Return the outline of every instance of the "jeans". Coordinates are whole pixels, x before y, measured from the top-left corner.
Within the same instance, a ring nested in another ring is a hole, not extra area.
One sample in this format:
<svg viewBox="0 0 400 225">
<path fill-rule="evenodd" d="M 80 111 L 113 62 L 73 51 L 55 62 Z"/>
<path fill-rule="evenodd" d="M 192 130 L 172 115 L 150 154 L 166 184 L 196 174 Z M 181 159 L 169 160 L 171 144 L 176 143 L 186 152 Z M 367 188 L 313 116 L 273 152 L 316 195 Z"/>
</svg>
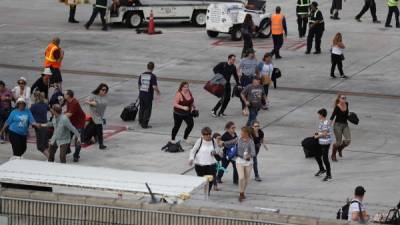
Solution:
<svg viewBox="0 0 400 225">
<path fill-rule="evenodd" d="M 92 14 L 89 20 L 85 25 L 88 29 L 94 21 L 94 20 L 100 12 L 101 23 L 102 22 L 103 29 L 107 29 L 107 26 L 105 18 L 106 14 L 106 9 L 104 8 L 94 7 L 93 10 Z"/>
<path fill-rule="evenodd" d="M 395 14 L 396 26 L 398 27 L 400 26 L 399 17 L 399 10 L 397 6 L 391 6 L 393 7 L 388 7 L 389 9 L 388 8 L 388 13 L 385 25 L 388 26 L 391 24 L 392 17 L 393 13 Z"/>
<path fill-rule="evenodd" d="M 317 153 L 315 156 L 316 161 L 317 161 L 319 168 L 320 172 L 321 171 L 325 170 L 323 164 L 324 162 L 327 173 L 327 176 L 331 176 L 331 169 L 329 159 L 329 152 L 330 144 L 326 145 L 320 145 L 321 147 L 321 151 L 317 152 Z"/>
<path fill-rule="evenodd" d="M 248 120 L 246 124 L 246 126 L 250 127 L 252 124 L 257 118 L 258 113 L 259 109 L 259 107 L 251 107 L 250 105 L 249 109 L 249 113 Z"/>
<path fill-rule="evenodd" d="M 231 162 L 233 169 L 233 183 L 237 184 L 238 182 L 238 175 L 236 167 L 236 162 L 233 160 L 228 160 L 225 155 L 225 157 L 222 157 L 221 163 L 222 161 L 222 167 L 226 169 L 229 165 Z M 224 174 L 224 171 L 220 170 L 221 171 L 218 171 L 217 179 L 220 180 L 221 180 Z"/>
<path fill-rule="evenodd" d="M 253 168 L 255 176 L 255 177 L 259 177 L 258 165 L 258 161 L 257 157 L 260 150 L 261 144 L 257 144 L 256 146 L 255 144 L 256 156 L 253 157 Z"/>
<path fill-rule="evenodd" d="M 333 76 L 335 71 L 336 66 L 336 64 L 340 73 L 340 75 L 344 75 L 342 61 L 342 55 L 333 54 L 332 52 L 331 57 L 331 64 L 332 62 L 331 69 L 331 76 Z"/>
<path fill-rule="evenodd" d="M 307 39 L 307 52 L 309 52 L 311 51 L 314 37 L 315 37 L 315 48 L 316 52 L 321 52 L 321 40 L 324 30 L 320 28 L 310 28 L 309 31 Z"/>
<path fill-rule="evenodd" d="M 230 100 L 231 96 L 231 87 L 230 83 L 227 83 L 224 88 L 224 93 L 223 95 L 213 109 L 213 110 L 216 114 L 223 114 Z M 217 113 L 217 112 L 220 107 L 221 107 L 219 113 Z"/>
<path fill-rule="evenodd" d="M 283 34 L 279 35 L 272 35 L 273 42 L 274 46 L 272 52 L 271 50 L 271 55 L 279 58 L 280 56 L 280 52 L 279 52 L 281 47 L 282 47 L 284 41 Z"/>
<path fill-rule="evenodd" d="M 147 96 L 140 96 L 139 99 L 140 108 L 139 109 L 139 123 L 140 123 L 142 127 L 147 127 L 151 116 L 152 110 L 152 103 L 153 99 Z"/>
<path fill-rule="evenodd" d="M 193 118 L 190 114 L 186 115 L 182 115 L 175 113 L 173 113 L 174 122 L 174 126 L 172 130 L 172 134 L 171 136 L 172 140 L 175 140 L 175 138 L 180 128 L 183 121 L 187 124 L 187 126 L 184 133 L 184 139 L 186 140 L 188 137 L 193 128 L 194 124 L 194 122 Z"/>
<path fill-rule="evenodd" d="M 306 34 L 308 19 L 307 15 L 297 15 L 297 21 L 298 27 L 299 37 L 304 37 Z"/>
<path fill-rule="evenodd" d="M 210 181 L 209 183 L 209 187 L 208 192 L 209 194 L 216 178 L 216 164 L 211 164 L 213 165 L 195 165 L 195 169 L 197 176 L 202 177 L 206 175 L 211 175 L 213 177 L 213 181 Z"/>
<path fill-rule="evenodd" d="M 360 19 L 366 11 L 370 10 L 373 21 L 377 21 L 376 10 L 376 5 L 375 0 L 365 0 L 364 6 L 363 7 L 359 14 L 355 17 L 358 19 Z"/>
</svg>

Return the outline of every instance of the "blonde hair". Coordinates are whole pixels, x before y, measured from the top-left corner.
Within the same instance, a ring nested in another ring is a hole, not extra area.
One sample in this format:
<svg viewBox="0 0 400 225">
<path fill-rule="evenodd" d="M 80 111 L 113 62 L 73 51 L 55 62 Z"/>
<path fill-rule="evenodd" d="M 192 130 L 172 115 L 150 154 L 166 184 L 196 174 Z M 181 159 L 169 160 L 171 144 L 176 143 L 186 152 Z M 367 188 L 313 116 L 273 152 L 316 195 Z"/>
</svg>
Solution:
<svg viewBox="0 0 400 225">
<path fill-rule="evenodd" d="M 39 91 L 35 91 L 33 95 L 33 101 L 35 104 L 42 103 L 47 103 L 47 98 L 46 100 L 45 95 L 44 93 Z"/>
<path fill-rule="evenodd" d="M 334 102 L 333 108 L 335 108 L 339 103 L 341 97 L 345 95 L 340 93 L 336 96 L 336 98 Z"/>
<path fill-rule="evenodd" d="M 337 45 L 337 44 L 342 42 L 342 36 L 340 32 L 338 32 L 334 37 L 332 41 L 333 45 L 333 46 Z"/>
</svg>

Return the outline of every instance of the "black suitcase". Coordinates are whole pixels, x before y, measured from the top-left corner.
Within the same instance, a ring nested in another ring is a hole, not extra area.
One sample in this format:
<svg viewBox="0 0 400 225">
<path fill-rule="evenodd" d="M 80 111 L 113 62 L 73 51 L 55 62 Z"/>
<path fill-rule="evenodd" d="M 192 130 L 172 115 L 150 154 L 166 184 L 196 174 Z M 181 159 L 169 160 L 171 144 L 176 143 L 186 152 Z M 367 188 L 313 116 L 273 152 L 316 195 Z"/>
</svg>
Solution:
<svg viewBox="0 0 400 225">
<path fill-rule="evenodd" d="M 303 147 L 304 153 L 306 158 L 314 157 L 320 150 L 320 146 L 318 140 L 313 137 L 308 137 L 304 139 L 301 144 Z"/>
<path fill-rule="evenodd" d="M 136 102 L 129 105 L 125 107 L 124 108 L 120 116 L 120 118 L 124 121 L 135 121 L 138 110 L 138 108 L 137 104 L 138 100 L 136 100 Z"/>
</svg>

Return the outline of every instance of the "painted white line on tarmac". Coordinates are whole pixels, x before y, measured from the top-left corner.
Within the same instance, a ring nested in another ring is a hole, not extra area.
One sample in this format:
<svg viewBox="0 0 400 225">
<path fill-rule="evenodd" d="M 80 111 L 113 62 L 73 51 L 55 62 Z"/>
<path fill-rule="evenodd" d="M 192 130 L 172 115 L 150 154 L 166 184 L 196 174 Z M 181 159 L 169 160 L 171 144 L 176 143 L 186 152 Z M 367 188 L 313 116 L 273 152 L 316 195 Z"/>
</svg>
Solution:
<svg viewBox="0 0 400 225">
<path fill-rule="evenodd" d="M 0 28 L 7 26 L 9 24 L 0 24 Z"/>
</svg>

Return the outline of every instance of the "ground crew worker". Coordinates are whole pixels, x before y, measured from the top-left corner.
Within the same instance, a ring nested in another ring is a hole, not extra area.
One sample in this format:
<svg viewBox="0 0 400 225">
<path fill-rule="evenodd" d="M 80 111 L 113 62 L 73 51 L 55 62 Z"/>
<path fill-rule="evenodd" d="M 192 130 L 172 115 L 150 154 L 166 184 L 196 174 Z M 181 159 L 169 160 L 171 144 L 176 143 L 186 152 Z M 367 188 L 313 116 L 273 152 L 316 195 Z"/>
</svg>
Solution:
<svg viewBox="0 0 400 225">
<path fill-rule="evenodd" d="M 45 55 L 44 66 L 46 68 L 50 68 L 52 75 L 50 78 L 50 84 L 59 87 L 61 90 L 62 78 L 60 70 L 64 54 L 63 50 L 60 47 L 60 38 L 56 37 L 52 39 L 52 41 L 47 47 L 45 51 Z"/>
<path fill-rule="evenodd" d="M 359 22 L 361 22 L 361 18 L 366 11 L 370 10 L 372 18 L 373 18 L 373 23 L 382 23 L 377 19 L 376 12 L 376 5 L 375 0 L 365 0 L 364 6 L 363 7 L 359 14 L 355 17 L 355 21 L 356 20 Z"/>
<path fill-rule="evenodd" d="M 271 55 L 274 56 L 275 54 L 275 58 L 278 59 L 282 58 L 279 52 L 283 44 L 284 40 L 283 34 L 284 36 L 284 33 L 286 38 L 287 34 L 287 29 L 285 16 L 281 13 L 281 7 L 277 6 L 274 14 L 272 14 L 271 19 L 271 30 L 273 41 L 274 47 L 272 51 L 271 50 Z"/>
<path fill-rule="evenodd" d="M 389 9 L 385 25 L 385 27 L 392 27 L 391 23 L 393 12 L 395 15 L 396 23 L 396 27 L 399 28 L 400 28 L 399 17 L 398 0 L 388 0 L 388 7 Z"/>
<path fill-rule="evenodd" d="M 100 13 L 100 17 L 102 24 L 103 28 L 102 29 L 103 31 L 107 31 L 108 29 L 107 24 L 105 18 L 109 0 L 96 0 L 96 4 L 94 5 L 92 14 L 89 20 L 85 25 L 86 30 L 87 29 L 91 28 L 90 27 L 97 15 L 98 14 Z"/>
<path fill-rule="evenodd" d="M 311 3 L 311 10 L 310 15 L 309 30 L 307 40 L 307 50 L 304 54 L 310 54 L 312 47 L 312 43 L 315 36 L 315 50 L 314 54 L 320 54 L 321 52 L 321 39 L 325 28 L 323 16 L 321 12 L 318 8 L 318 3 L 314 1 L 314 2 Z"/>
<path fill-rule="evenodd" d="M 298 30 L 299 34 L 299 38 L 301 38 L 305 37 L 306 32 L 307 28 L 308 18 L 310 6 L 310 0 L 298 0 L 297 3 L 296 11 L 297 17 Z"/>
</svg>

